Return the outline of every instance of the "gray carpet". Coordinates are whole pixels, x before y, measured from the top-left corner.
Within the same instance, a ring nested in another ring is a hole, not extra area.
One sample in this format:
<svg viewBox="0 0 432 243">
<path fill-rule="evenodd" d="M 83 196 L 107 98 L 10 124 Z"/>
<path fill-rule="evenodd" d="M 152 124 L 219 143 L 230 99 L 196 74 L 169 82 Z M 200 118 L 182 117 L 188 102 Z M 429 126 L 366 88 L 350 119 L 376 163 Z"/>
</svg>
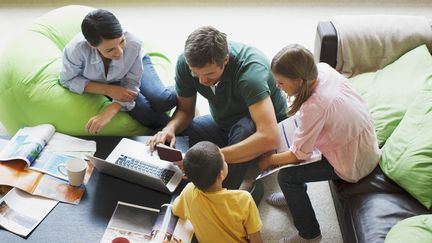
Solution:
<svg viewBox="0 0 432 243">
<path fill-rule="evenodd" d="M 263 225 L 262 235 L 265 242 L 277 242 L 282 237 L 297 233 L 297 231 L 293 225 L 291 215 L 287 207 L 275 207 L 268 204 L 265 199 L 274 192 L 280 191 L 277 181 L 277 172 L 271 175 L 262 179 L 264 184 L 264 197 L 259 206 L 259 209 Z M 343 242 L 342 239 L 339 226 L 337 222 L 335 208 L 334 210 L 333 201 L 330 194 L 329 187 L 327 182 L 308 183 L 308 192 L 318 220 L 320 224 L 323 237 L 322 242 L 336 243 Z"/>
</svg>

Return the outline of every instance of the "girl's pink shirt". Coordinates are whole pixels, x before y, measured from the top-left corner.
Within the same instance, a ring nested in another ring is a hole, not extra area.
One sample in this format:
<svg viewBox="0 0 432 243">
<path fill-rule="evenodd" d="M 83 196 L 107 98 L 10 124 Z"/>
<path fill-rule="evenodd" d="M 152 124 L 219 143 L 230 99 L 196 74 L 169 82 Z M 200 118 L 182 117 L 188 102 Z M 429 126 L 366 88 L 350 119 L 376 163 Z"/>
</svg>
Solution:
<svg viewBox="0 0 432 243">
<path fill-rule="evenodd" d="M 347 79 L 325 63 L 317 64 L 319 73 L 316 86 L 310 98 L 305 101 L 299 111 L 299 116 L 300 124 L 295 134 L 293 144 L 291 150 L 299 160 L 307 160 L 312 154 L 313 147 L 317 147 L 333 167 L 338 176 L 349 182 L 355 182 L 367 175 L 376 167 L 380 159 L 381 151 L 379 148 L 372 120 L 365 101 L 357 93 Z"/>
</svg>

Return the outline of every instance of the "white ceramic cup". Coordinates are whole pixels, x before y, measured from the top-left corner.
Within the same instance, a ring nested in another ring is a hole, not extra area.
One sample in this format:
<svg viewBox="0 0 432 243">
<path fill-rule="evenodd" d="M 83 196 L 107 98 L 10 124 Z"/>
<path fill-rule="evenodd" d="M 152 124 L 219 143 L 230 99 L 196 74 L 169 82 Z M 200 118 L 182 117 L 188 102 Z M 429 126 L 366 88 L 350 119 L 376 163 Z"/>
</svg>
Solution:
<svg viewBox="0 0 432 243">
<path fill-rule="evenodd" d="M 59 165 L 57 168 L 59 172 L 65 176 L 67 176 L 69 180 L 69 184 L 73 186 L 79 186 L 83 184 L 87 166 L 87 162 L 85 160 L 77 158 L 72 158 L 74 159 L 71 159 L 66 162 L 66 166 L 64 165 Z M 66 173 L 62 170 L 66 169 Z"/>
</svg>

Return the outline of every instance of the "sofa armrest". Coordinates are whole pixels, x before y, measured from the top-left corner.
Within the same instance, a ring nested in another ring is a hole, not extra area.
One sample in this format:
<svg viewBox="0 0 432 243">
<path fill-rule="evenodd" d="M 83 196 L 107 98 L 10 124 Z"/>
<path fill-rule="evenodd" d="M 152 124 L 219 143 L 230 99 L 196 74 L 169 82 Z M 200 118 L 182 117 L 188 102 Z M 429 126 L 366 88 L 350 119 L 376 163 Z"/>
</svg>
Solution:
<svg viewBox="0 0 432 243">
<path fill-rule="evenodd" d="M 324 62 L 328 64 L 334 68 L 336 67 L 337 57 L 338 39 L 336 30 L 333 25 L 330 21 L 324 21 L 318 23 L 317 28 L 314 51 L 315 60 L 318 62 Z"/>
</svg>

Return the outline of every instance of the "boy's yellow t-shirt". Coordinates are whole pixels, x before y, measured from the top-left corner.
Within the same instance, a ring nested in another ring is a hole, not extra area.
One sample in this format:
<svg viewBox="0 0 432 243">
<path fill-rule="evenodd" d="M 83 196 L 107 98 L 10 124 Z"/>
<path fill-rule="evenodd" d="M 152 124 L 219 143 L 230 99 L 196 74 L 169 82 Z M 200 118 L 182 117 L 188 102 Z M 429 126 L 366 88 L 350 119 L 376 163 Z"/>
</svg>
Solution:
<svg viewBox="0 0 432 243">
<path fill-rule="evenodd" d="M 192 183 L 189 183 L 184 189 L 180 195 L 175 201 L 172 209 L 173 213 L 181 218 L 186 218 L 190 220 L 192 224 L 198 241 L 207 243 L 218 242 L 247 242 L 247 235 L 255 233 L 261 230 L 262 224 L 257 207 L 252 197 L 247 191 L 237 190 L 230 190 L 224 189 L 220 191 L 208 193 L 200 190 Z"/>
</svg>

